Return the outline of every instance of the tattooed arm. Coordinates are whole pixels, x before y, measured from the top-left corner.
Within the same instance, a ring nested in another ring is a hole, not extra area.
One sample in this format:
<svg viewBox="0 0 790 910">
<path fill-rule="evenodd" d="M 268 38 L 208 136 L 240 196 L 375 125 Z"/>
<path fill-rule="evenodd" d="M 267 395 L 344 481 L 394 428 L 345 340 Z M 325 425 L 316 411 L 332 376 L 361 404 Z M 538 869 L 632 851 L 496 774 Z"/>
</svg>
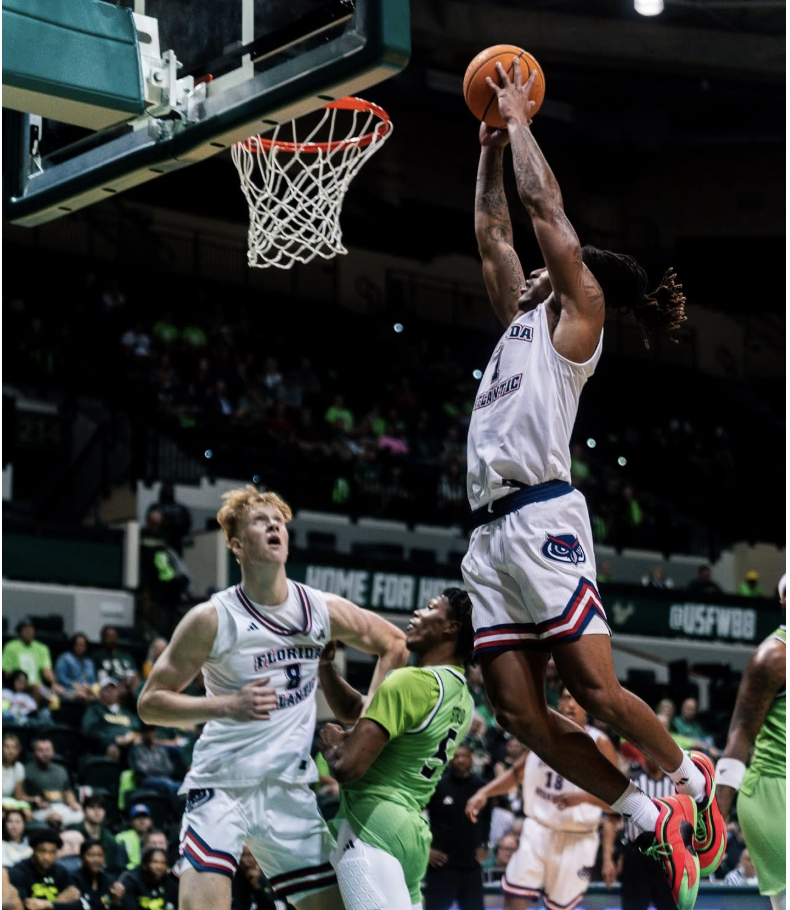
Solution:
<svg viewBox="0 0 790 910">
<path fill-rule="evenodd" d="M 497 86 L 489 79 L 489 85 L 497 91 L 500 113 L 507 123 L 513 155 L 513 164 L 520 198 L 530 216 L 549 276 L 554 297 L 552 309 L 557 320 L 552 340 L 558 352 L 572 360 L 579 362 L 589 359 L 598 343 L 604 319 L 604 298 L 598 283 L 583 263 L 579 240 L 565 213 L 560 188 L 530 129 L 530 115 L 535 103 L 528 99 L 535 80 L 535 74 L 522 86 L 520 66 L 514 66 L 514 82 L 510 81 L 503 68 L 498 64 L 501 86 Z"/>
<path fill-rule="evenodd" d="M 509 325 L 518 313 L 517 302 L 524 283 L 523 269 L 513 247 L 513 233 L 503 183 L 503 152 L 508 140 L 507 132 L 503 130 L 493 130 L 481 123 L 480 132 L 481 152 L 476 185 L 475 214 L 475 230 L 483 267 L 483 276 L 492 306 L 497 317 L 505 326 Z"/>
</svg>

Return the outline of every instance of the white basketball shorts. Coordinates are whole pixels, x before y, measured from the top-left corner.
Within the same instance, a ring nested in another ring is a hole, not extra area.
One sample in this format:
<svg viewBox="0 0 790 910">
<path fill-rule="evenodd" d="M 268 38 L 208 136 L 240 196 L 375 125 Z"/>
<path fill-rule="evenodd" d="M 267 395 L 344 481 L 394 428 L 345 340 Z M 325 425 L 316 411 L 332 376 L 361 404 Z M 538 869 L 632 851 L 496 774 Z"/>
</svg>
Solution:
<svg viewBox="0 0 790 910">
<path fill-rule="evenodd" d="M 270 883 L 277 898 L 294 902 L 305 895 L 336 885 L 336 877 L 329 860 L 335 843 L 320 813 L 313 791 L 306 784 L 286 784 L 275 781 L 265 781 L 254 787 L 189 790 L 180 834 L 179 859 L 173 871 L 178 875 L 190 865 L 199 871 L 234 876 L 243 845 L 247 845 Z"/>
<path fill-rule="evenodd" d="M 530 648 L 550 651 L 553 643 L 571 641 L 590 633 L 611 634 L 596 583 L 596 572 L 591 530 L 585 499 L 579 491 L 572 489 L 567 494 L 543 501 L 527 503 L 519 509 L 478 527 L 472 532 L 468 551 L 462 563 L 465 585 L 473 604 L 473 622 L 475 630 L 475 655 L 491 651 Z"/>
<path fill-rule="evenodd" d="M 528 817 L 524 823 L 517 851 L 512 856 L 507 866 L 501 883 L 503 893 L 517 897 L 538 899 L 542 897 L 547 910 L 571 910 L 580 903 L 589 884 L 591 871 L 597 857 L 599 838 L 596 831 L 580 833 L 557 831 L 544 826 Z"/>
</svg>

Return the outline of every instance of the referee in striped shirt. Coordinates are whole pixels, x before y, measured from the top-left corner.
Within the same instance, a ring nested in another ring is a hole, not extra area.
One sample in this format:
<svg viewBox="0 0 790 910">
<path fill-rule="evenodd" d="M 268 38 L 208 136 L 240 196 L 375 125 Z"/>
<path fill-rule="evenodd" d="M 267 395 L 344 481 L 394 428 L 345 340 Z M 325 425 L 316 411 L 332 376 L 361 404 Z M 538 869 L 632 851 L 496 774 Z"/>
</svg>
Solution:
<svg viewBox="0 0 790 910">
<path fill-rule="evenodd" d="M 643 854 L 634 843 L 642 832 L 630 822 L 626 821 L 623 836 L 624 841 L 621 877 L 621 910 L 648 910 L 652 903 L 657 910 L 677 910 L 659 863 Z M 649 756 L 645 756 L 641 767 L 635 765 L 629 773 L 630 779 L 650 798 L 671 796 L 676 793 L 675 784 Z"/>
</svg>

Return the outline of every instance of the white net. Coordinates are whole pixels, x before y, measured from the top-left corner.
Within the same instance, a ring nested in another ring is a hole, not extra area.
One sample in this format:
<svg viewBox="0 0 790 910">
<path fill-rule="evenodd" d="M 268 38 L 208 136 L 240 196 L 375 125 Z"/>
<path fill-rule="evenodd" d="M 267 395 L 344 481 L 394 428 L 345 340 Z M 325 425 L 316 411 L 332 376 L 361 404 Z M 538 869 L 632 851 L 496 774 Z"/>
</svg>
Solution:
<svg viewBox="0 0 790 910">
<path fill-rule="evenodd" d="M 359 99 L 347 98 L 327 106 L 316 124 L 300 139 L 297 133 L 298 120 L 278 125 L 265 139 L 258 136 L 235 144 L 231 152 L 249 208 L 248 263 L 250 267 L 290 269 L 295 262 L 306 263 L 318 256 L 327 259 L 346 253 L 339 221 L 344 196 L 349 184 L 366 161 L 382 146 L 393 130 L 392 122 L 381 108 Z"/>
</svg>

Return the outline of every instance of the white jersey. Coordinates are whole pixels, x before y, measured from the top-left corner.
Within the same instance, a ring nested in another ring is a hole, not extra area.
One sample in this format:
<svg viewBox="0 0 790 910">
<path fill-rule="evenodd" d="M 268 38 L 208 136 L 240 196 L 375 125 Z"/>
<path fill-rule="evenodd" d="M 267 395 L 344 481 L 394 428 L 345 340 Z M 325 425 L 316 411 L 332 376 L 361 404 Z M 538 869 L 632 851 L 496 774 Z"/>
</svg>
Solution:
<svg viewBox="0 0 790 910">
<path fill-rule="evenodd" d="M 551 341 L 546 303 L 541 303 L 531 311 L 521 314 L 504 332 L 483 376 L 474 404 L 468 435 L 468 457 L 467 492 L 471 508 L 476 509 L 512 491 L 502 480 L 517 481 L 531 486 L 554 480 L 570 481 L 570 441 L 582 389 L 594 371 L 601 354 L 603 331 L 591 359 L 582 364 L 574 363 L 557 353 Z"/>
<path fill-rule="evenodd" d="M 283 604 L 271 607 L 253 604 L 238 585 L 212 595 L 211 602 L 217 611 L 218 625 L 215 641 L 203 668 L 207 697 L 232 694 L 248 683 L 269 677 L 271 686 L 276 688 L 279 705 L 268 721 L 238 721 L 224 718 L 208 721 L 195 746 L 192 765 L 181 791 L 219 786 L 251 786 L 271 777 L 293 784 L 317 780 L 316 768 L 310 755 L 316 719 L 315 693 L 319 658 L 330 633 L 328 608 L 323 593 L 288 580 L 288 598 Z"/>
<path fill-rule="evenodd" d="M 556 800 L 559 796 L 583 792 L 580 788 L 562 777 L 531 752 L 526 760 L 522 785 L 524 815 L 555 831 L 574 832 L 589 832 L 597 830 L 602 814 L 602 809 L 587 803 L 565 809 L 556 808 Z M 595 742 L 606 734 L 595 728 L 589 726 L 584 729 Z"/>
</svg>

